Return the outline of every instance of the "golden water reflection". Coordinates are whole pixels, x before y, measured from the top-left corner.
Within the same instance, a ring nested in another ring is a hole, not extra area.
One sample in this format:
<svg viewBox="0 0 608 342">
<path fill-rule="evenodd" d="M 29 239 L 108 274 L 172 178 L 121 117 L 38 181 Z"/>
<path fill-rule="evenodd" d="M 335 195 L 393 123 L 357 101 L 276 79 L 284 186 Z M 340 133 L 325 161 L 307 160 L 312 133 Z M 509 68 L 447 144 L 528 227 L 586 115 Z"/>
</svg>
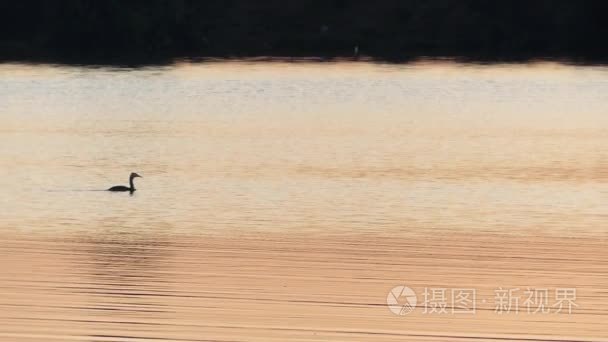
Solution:
<svg viewBox="0 0 608 342">
<path fill-rule="evenodd" d="M 608 153 L 608 71 L 601 67 L 566 66 L 547 63 L 524 65 L 469 65 L 425 63 L 402 66 L 359 63 L 229 63 L 183 64 L 161 68 L 119 69 L 0 64 L 0 270 L 0 341 L 134 341 L 157 340 L 200 341 L 454 340 L 605 341 L 608 297 L 606 209 Z M 421 302 L 424 288 L 475 288 L 479 300 L 476 315 L 425 315 L 420 307 L 405 317 L 394 316 L 385 304 L 388 291 L 399 284 L 414 288 Z M 572 314 L 497 314 L 494 310 L 494 289 L 501 288 L 577 288 L 577 306 Z M 134 196 L 96 191 L 127 182 L 129 172 L 141 173 Z"/>
</svg>

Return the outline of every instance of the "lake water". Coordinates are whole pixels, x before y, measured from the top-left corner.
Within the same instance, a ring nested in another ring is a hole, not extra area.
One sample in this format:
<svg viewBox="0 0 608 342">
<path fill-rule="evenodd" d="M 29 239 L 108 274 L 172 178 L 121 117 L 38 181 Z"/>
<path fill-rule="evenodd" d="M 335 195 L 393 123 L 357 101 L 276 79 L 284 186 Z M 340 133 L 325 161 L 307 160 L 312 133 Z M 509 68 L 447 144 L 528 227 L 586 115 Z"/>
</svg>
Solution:
<svg viewBox="0 0 608 342">
<path fill-rule="evenodd" d="M 163 67 L 123 68 L 0 64 L 0 341 L 280 341 L 527 340 L 536 341 L 608 341 L 608 68 L 549 63 L 482 65 L 431 62 L 400 65 L 361 63 L 214 62 L 197 64 L 183 63 Z M 391 288 L 405 284 L 416 292 L 418 307 L 406 316 L 394 315 L 386 304 Z M 455 315 L 451 294 L 458 289 L 475 289 L 476 312 Z M 527 313 L 525 292 L 547 289 L 549 312 Z M 130 171 L 141 174 L 134 194 L 93 191 L 127 183 Z M 573 311 L 558 311 L 557 301 L 562 289 L 576 289 Z M 507 311 L 497 303 L 501 290 L 511 290 L 520 300 Z M 425 291 L 444 289 L 447 297 L 426 298 Z M 447 312 L 424 312 L 433 303 L 442 303 Z"/>
</svg>

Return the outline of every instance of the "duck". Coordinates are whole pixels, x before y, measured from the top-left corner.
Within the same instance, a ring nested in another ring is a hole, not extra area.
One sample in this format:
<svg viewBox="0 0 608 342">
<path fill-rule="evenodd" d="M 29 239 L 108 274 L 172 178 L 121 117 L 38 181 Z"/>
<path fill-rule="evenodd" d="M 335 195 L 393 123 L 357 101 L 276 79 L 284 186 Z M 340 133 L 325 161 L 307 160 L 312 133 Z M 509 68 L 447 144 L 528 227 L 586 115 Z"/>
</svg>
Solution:
<svg viewBox="0 0 608 342">
<path fill-rule="evenodd" d="M 136 191 L 136 189 L 133 182 L 134 178 L 143 178 L 143 177 L 136 173 L 132 172 L 129 178 L 129 182 L 130 186 L 128 187 L 123 185 L 119 185 L 111 187 L 112 188 L 107 189 L 107 191 L 118 192 L 124 192 L 128 191 L 132 193 L 132 192 Z"/>
</svg>

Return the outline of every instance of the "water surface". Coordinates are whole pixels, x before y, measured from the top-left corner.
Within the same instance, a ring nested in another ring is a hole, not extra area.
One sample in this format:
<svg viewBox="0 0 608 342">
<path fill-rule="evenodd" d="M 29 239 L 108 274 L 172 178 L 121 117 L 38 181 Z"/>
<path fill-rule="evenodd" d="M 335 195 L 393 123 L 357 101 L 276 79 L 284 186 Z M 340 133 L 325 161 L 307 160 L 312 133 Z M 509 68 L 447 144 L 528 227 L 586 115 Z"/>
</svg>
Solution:
<svg viewBox="0 0 608 342">
<path fill-rule="evenodd" d="M 362 63 L 264 63 L 224 62 L 133 69 L 0 64 L 0 266 L 0 339 L 14 341 L 82 340 L 95 341 L 181 340 L 185 341 L 386 340 L 512 339 L 597 341 L 608 340 L 608 283 L 605 221 L 608 217 L 608 68 L 541 63 L 524 65 L 468 65 L 432 62 L 400 66 Z M 420 299 L 423 287 L 477 288 L 479 312 L 472 316 L 426 315 L 418 310 L 407 317 L 394 316 L 386 306 L 387 291 L 402 283 L 416 289 Z M 573 314 L 497 315 L 491 300 L 496 288 L 577 288 L 578 306 Z M 92 191 L 127 183 L 130 171 L 141 173 L 135 194 Z"/>
</svg>

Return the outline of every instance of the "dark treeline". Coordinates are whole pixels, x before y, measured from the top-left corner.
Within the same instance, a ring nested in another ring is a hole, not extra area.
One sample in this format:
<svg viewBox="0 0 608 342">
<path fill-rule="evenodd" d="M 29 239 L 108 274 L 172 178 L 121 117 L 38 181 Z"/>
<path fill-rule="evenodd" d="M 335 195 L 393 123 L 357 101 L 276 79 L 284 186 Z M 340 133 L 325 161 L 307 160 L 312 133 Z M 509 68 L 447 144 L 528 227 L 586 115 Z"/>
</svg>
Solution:
<svg viewBox="0 0 608 342">
<path fill-rule="evenodd" d="M 424 56 L 445 56 L 495 60 L 555 57 L 602 61 L 608 58 L 608 46 L 604 43 L 608 32 L 608 1 L 576 0 L 280 0 L 200 0 L 60 0 L 56 1 L 0 0 L 0 60 L 111 60 L 132 58 L 136 60 L 168 59 L 183 57 L 229 57 L 282 56 L 351 57 L 357 45 L 361 54 L 383 60 L 402 60 Z"/>
</svg>

